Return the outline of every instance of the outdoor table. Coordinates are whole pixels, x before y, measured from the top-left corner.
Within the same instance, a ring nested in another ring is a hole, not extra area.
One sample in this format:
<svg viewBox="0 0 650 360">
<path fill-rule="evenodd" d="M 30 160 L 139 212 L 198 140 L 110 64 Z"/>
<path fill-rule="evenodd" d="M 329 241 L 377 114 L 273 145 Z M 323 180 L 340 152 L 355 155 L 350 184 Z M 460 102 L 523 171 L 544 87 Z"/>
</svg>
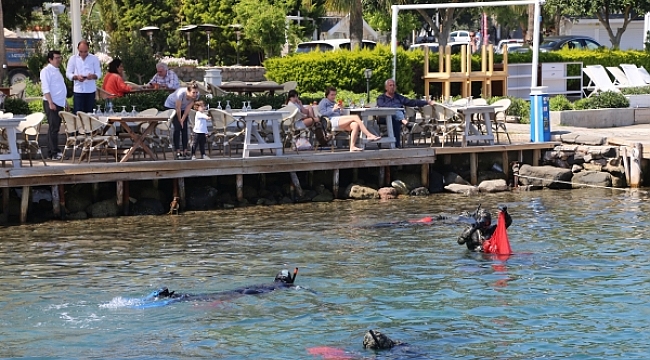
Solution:
<svg viewBox="0 0 650 360">
<path fill-rule="evenodd" d="M 280 124 L 286 112 L 278 111 L 250 111 L 248 112 L 233 112 L 232 116 L 245 122 L 246 126 L 244 141 L 243 158 L 249 158 L 251 149 L 252 150 L 274 149 L 277 157 L 283 155 L 283 145 L 280 134 Z M 273 136 L 273 142 L 267 143 L 265 139 L 260 135 L 258 128 L 255 124 L 257 122 L 261 124 L 262 121 L 268 121 L 271 125 Z M 253 136 L 257 141 L 257 143 L 252 143 Z"/>
<path fill-rule="evenodd" d="M 487 105 L 469 105 L 465 106 L 452 106 L 451 108 L 455 109 L 464 119 L 465 125 L 463 132 L 462 147 L 466 147 L 468 141 L 487 141 L 490 145 L 494 145 L 494 135 L 493 135 L 491 122 L 493 117 L 495 117 L 495 106 Z M 486 134 L 483 134 L 473 122 L 472 124 L 472 115 L 476 115 L 479 122 L 483 122 L 486 129 Z"/>
<path fill-rule="evenodd" d="M 5 154 L 0 154 L 0 161 L 12 161 L 13 167 L 16 168 L 21 168 L 21 156 L 18 149 L 16 139 L 17 141 L 17 127 L 21 121 L 26 119 L 23 117 L 14 117 L 7 119 L 0 119 L 0 127 L 5 128 L 7 136 L 8 145 L 9 149 L 9 153 Z"/>
<path fill-rule="evenodd" d="M 395 148 L 395 139 L 393 133 L 392 115 L 393 117 L 397 111 L 403 111 L 403 108 L 386 108 L 375 107 L 371 108 L 351 108 L 347 109 L 351 114 L 358 115 L 361 119 L 366 127 L 368 127 L 371 117 L 377 116 L 378 117 L 386 117 L 387 135 L 382 137 L 380 140 L 373 142 L 379 144 L 388 144 L 391 149 Z M 366 138 L 365 134 L 361 133 L 363 141 L 361 141 L 360 146 L 361 148 L 365 148 Z"/>
<path fill-rule="evenodd" d="M 147 136 L 151 134 L 159 123 L 168 121 L 168 117 L 153 116 L 141 117 L 125 116 L 127 117 L 117 116 L 110 116 L 105 119 L 110 123 L 119 123 L 123 129 L 127 132 L 133 143 L 131 147 L 119 162 L 124 162 L 128 161 L 136 150 L 140 148 L 153 159 L 158 159 L 155 154 L 144 141 Z M 147 123 L 149 124 L 142 134 L 133 131 L 129 125 L 134 123 L 138 124 Z"/>
<path fill-rule="evenodd" d="M 266 84 L 244 83 L 244 84 L 239 83 L 235 84 L 230 84 L 226 83 L 218 86 L 220 88 L 226 91 L 240 93 L 238 94 L 245 93 L 250 96 L 253 93 L 263 93 L 268 91 L 272 97 L 276 91 L 280 91 L 284 90 L 284 86 L 280 85 Z"/>
</svg>

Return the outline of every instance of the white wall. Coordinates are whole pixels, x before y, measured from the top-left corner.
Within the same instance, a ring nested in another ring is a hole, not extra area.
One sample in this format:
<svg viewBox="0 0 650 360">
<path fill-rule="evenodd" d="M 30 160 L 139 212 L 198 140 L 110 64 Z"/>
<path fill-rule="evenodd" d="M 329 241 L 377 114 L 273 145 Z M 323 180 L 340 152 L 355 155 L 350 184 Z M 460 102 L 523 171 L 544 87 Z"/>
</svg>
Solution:
<svg viewBox="0 0 650 360">
<path fill-rule="evenodd" d="M 611 47 L 612 45 L 606 30 L 596 19 L 581 19 L 576 21 L 571 25 L 566 27 L 565 32 L 566 35 L 579 35 L 590 36 L 604 46 Z M 620 43 L 620 50 L 635 49 L 642 50 L 644 47 L 644 25 L 643 20 L 635 20 L 630 23 L 623 34 Z M 613 19 L 610 23 L 614 31 L 622 25 L 622 20 L 617 19 Z"/>
</svg>

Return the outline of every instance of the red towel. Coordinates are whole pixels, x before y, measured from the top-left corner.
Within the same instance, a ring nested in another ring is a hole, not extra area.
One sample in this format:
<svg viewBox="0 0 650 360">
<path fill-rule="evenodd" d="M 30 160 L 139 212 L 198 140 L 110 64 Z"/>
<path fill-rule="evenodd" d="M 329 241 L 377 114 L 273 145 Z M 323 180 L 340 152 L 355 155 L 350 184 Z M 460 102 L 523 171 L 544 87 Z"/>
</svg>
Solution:
<svg viewBox="0 0 650 360">
<path fill-rule="evenodd" d="M 507 233 L 505 222 L 505 212 L 499 212 L 496 229 L 491 238 L 487 240 L 483 243 L 483 249 L 485 253 L 489 253 L 501 255 L 508 255 L 512 253 Z"/>
</svg>

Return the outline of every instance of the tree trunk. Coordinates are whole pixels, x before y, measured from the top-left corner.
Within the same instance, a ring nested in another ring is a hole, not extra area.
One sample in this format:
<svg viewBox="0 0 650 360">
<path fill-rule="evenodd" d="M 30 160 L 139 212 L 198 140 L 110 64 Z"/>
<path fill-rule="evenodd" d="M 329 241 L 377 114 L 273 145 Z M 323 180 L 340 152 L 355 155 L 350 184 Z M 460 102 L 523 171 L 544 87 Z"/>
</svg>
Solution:
<svg viewBox="0 0 650 360">
<path fill-rule="evenodd" d="M 351 49 L 355 49 L 359 47 L 363 38 L 363 24 L 362 1 L 360 0 L 353 0 L 353 3 L 351 4 L 349 22 L 349 26 L 351 45 Z"/>
<path fill-rule="evenodd" d="M 528 7 L 528 27 L 526 32 L 525 41 L 530 44 L 532 44 L 533 40 L 533 34 L 535 21 L 537 21 L 534 16 L 535 9 L 535 5 L 533 4 L 529 4 Z"/>
<path fill-rule="evenodd" d="M 3 15 L 4 17 L 2 6 L 2 0 L 0 0 L 0 83 L 3 82 L 6 76 L 6 70 L 3 65 L 6 64 L 6 52 L 5 45 L 4 30 L 4 26 Z"/>
</svg>

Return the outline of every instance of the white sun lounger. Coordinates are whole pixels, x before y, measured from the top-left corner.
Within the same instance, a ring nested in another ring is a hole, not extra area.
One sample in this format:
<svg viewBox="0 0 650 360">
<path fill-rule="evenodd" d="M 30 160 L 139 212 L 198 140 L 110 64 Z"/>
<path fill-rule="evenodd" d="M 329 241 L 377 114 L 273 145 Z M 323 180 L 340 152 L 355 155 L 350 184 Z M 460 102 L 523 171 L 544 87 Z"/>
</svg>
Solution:
<svg viewBox="0 0 650 360">
<path fill-rule="evenodd" d="M 588 95 L 590 96 L 595 93 L 600 92 L 611 91 L 616 92 L 620 92 L 620 89 L 612 82 L 607 73 L 604 67 L 600 65 L 589 65 L 582 69 L 585 74 L 589 77 L 590 81 L 589 84 L 582 90 L 594 90 Z"/>
<path fill-rule="evenodd" d="M 615 79 L 613 83 L 614 85 L 619 86 L 627 86 L 631 85 L 625 73 L 621 68 L 617 67 L 606 67 L 607 70 L 613 75 Z"/>
<path fill-rule="evenodd" d="M 644 79 L 642 73 L 636 65 L 632 64 L 621 64 L 620 66 L 625 73 L 631 86 L 647 86 L 648 84 Z"/>
</svg>

